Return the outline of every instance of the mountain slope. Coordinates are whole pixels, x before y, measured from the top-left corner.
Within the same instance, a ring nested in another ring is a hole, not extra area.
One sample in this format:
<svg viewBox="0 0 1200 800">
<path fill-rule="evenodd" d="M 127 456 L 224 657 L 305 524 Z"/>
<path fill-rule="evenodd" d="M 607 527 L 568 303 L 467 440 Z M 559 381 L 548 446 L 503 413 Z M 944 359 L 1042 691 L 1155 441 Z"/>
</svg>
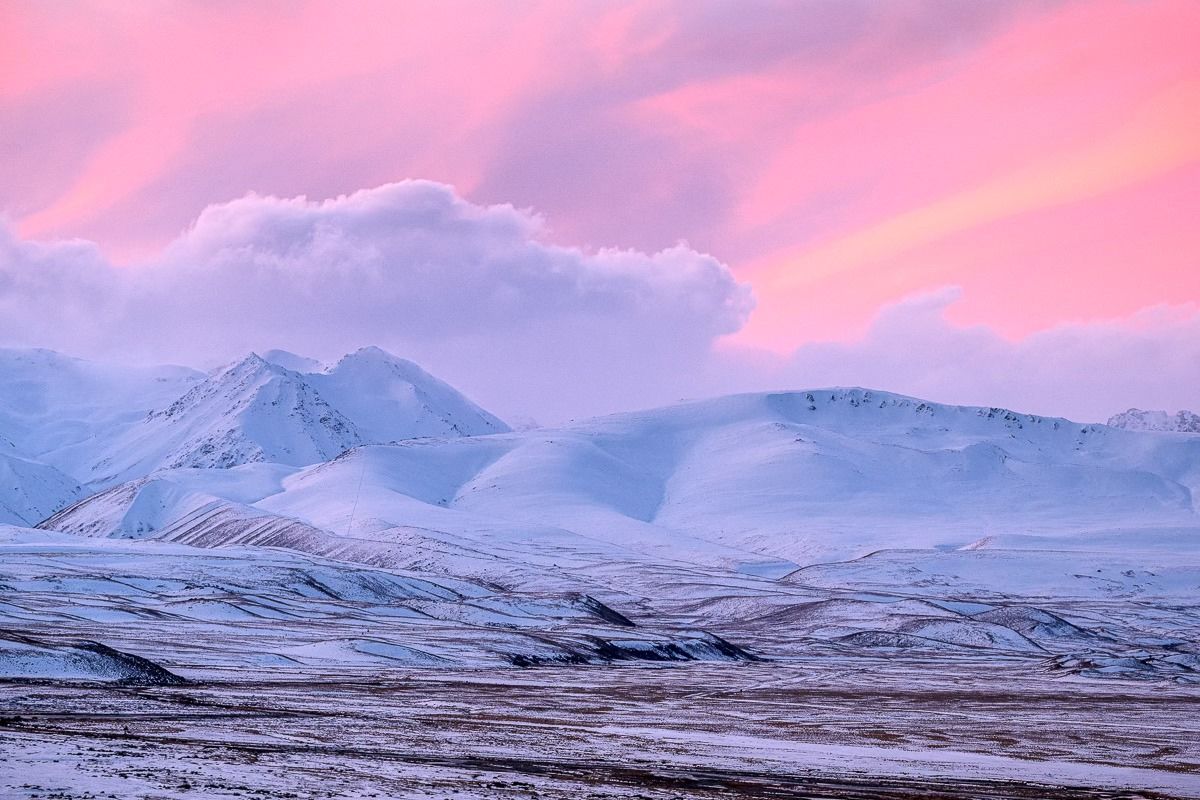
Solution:
<svg viewBox="0 0 1200 800">
<path fill-rule="evenodd" d="M 0 525 L 0 583 L 9 592 L 0 608 L 0 677 L 94 677 L 58 671 L 64 662 L 51 651 L 31 651 L 13 643 L 11 632 L 34 625 L 61 643 L 63 630 L 83 629 L 159 661 L 161 657 L 189 672 L 203 665 L 240 671 L 254 667 L 276 675 L 282 669 L 311 666 L 357 669 L 373 673 L 392 667 L 532 665 L 538 663 L 606 663 L 616 660 L 748 660 L 748 654 L 702 631 L 670 627 L 642 628 L 591 598 L 579 595 L 519 594 L 463 581 L 368 567 L 249 543 L 212 549 L 196 539 L 183 543 L 97 540 Z"/>
<path fill-rule="evenodd" d="M 0 439 L 9 454 L 51 465 L 95 490 L 165 469 L 184 467 L 219 468 L 260 461 L 299 466 L 329 460 L 353 446 L 427 436 L 467 436 L 508 430 L 504 423 L 413 363 L 367 347 L 328 367 L 284 351 L 270 351 L 265 359 L 254 354 L 208 375 L 177 367 L 131 368 L 101 365 L 42 350 L 0 350 Z"/>
<path fill-rule="evenodd" d="M 99 445 L 131 425 L 136 424 L 152 410 L 167 405 L 205 377 L 202 372 L 179 366 L 136 367 L 92 362 L 44 349 L 0 349 L 0 439 L 9 439 L 20 456 L 44 462 L 74 476 L 87 470 Z"/>
<path fill-rule="evenodd" d="M 348 355 L 326 370 L 308 373 L 308 380 L 327 400 L 351 421 L 366 441 L 381 443 L 428 436 L 469 436 L 509 431 L 507 425 L 469 400 L 452 387 L 426 372 L 413 362 L 395 357 L 376 347 L 367 347 Z"/>
<path fill-rule="evenodd" d="M 77 476 L 87 474 L 99 451 L 110 440 L 137 423 L 155 406 L 168 403 L 201 378 L 203 373 L 176 366 L 138 367 L 94 363 L 43 349 L 0 349 L 0 522 L 34 524 L 75 500 L 83 493 Z"/>
<path fill-rule="evenodd" d="M 294 464 L 314 463 L 332 458 L 348 448 L 364 443 L 351 422 L 329 405 L 301 375 L 252 355 L 214 374 L 165 408 L 155 412 L 114 441 L 85 477 L 86 482 L 102 485 L 123 481 L 164 468 L 190 467 L 219 468 L 260 461 Z"/>
<path fill-rule="evenodd" d="M 0 524 L 34 525 L 56 512 L 81 498 L 81 488 L 73 479 L 51 466 L 9 454 L 4 446 L 0 443 Z"/>
</svg>

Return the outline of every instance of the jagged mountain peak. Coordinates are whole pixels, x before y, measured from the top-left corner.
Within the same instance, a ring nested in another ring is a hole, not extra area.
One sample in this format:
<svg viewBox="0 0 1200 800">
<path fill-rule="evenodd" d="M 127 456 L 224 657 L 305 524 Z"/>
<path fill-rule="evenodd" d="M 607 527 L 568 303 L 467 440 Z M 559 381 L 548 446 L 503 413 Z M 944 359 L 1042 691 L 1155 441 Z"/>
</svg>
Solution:
<svg viewBox="0 0 1200 800">
<path fill-rule="evenodd" d="M 217 368 L 211 372 L 209 376 L 218 376 L 230 374 L 244 374 L 254 372 L 290 372 L 295 371 L 267 359 L 253 351 L 240 358 Z"/>
<path fill-rule="evenodd" d="M 506 425 L 415 364 L 375 348 L 364 348 L 319 371 L 307 369 L 316 362 L 286 351 L 253 352 L 214 371 L 168 405 L 146 415 L 141 424 L 113 440 L 83 479 L 95 488 L 165 469 L 182 467 L 221 468 L 262 461 L 298 466 L 326 461 L 353 447 L 420 437 L 453 437 L 507 431 Z"/>
<path fill-rule="evenodd" d="M 356 360 L 373 360 L 393 362 L 403 362 L 411 365 L 413 362 L 401 358 L 375 345 L 367 345 L 343 356 L 339 361 Z"/>
<path fill-rule="evenodd" d="M 228 467 L 251 462 L 268 461 L 297 465 L 326 460 L 365 442 L 354 424 L 326 401 L 306 377 L 252 354 L 214 373 L 164 409 L 151 413 L 141 426 L 122 438 L 94 468 L 95 481 L 107 483 L 164 468 L 189 467 Z"/>
<path fill-rule="evenodd" d="M 257 391 L 269 382 L 280 381 L 303 385 L 305 379 L 300 374 L 271 362 L 252 352 L 238 361 L 233 362 L 210 373 L 207 379 L 193 387 L 166 408 L 151 413 L 150 418 L 159 416 L 172 417 L 195 411 L 199 405 L 218 399 L 228 402 L 229 406 L 225 413 L 229 413 L 251 401 L 250 393 Z"/>
</svg>

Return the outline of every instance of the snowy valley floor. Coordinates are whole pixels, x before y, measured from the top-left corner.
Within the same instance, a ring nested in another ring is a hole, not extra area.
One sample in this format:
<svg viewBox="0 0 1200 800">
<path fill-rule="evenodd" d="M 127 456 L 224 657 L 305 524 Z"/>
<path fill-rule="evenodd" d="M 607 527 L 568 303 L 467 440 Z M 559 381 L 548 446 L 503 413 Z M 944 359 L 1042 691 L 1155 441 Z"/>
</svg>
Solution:
<svg viewBox="0 0 1200 800">
<path fill-rule="evenodd" d="M 443 577 L 382 570 L 274 548 L 201 548 L 9 528 L 0 539 L 0 667 L 15 679 L 0 679 L 0 799 L 91 800 L 95 798 L 738 798 L 1200 798 L 1200 616 L 1196 604 L 1197 565 L 1181 555 L 1009 550 L 887 551 L 769 579 L 686 565 L 581 564 L 579 584 L 604 590 L 606 576 L 625 589 L 603 591 L 607 607 L 575 595 L 514 593 Z"/>
<path fill-rule="evenodd" d="M 793 663 L 586 666 L 519 669 L 390 671 L 384 675 L 313 673 L 281 679 L 233 671 L 191 684 L 163 687 L 41 683 L 0 683 L 0 797 L 73 798 L 569 797 L 960 798 L 1119 798 L 1200 797 L 1200 739 L 1195 722 L 1198 698 L 1191 687 L 1057 677 L 1015 665 L 824 657 Z"/>
</svg>

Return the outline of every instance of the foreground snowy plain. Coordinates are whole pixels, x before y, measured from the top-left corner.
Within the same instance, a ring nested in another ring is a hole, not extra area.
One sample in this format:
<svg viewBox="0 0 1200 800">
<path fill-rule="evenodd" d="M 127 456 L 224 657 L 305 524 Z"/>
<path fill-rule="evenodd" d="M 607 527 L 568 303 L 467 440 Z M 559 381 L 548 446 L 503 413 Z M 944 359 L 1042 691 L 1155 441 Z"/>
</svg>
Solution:
<svg viewBox="0 0 1200 800">
<path fill-rule="evenodd" d="M 207 376 L 179 368 L 127 372 L 39 351 L 3 353 L 0 375 L 16 375 L 0 405 L 0 441 L 8 441 L 7 525 L 0 533 L 0 747 L 0 796 L 289 797 L 361 796 L 1200 797 L 1200 740 L 1194 718 L 1200 693 L 1200 435 L 1166 428 L 1173 418 L 1124 415 L 1122 425 L 1090 425 L 996 409 L 946 406 L 877 391 L 838 389 L 735 396 L 518 433 L 412 364 L 369 347 L 328 367 L 283 352 L 251 357 Z"/>
</svg>

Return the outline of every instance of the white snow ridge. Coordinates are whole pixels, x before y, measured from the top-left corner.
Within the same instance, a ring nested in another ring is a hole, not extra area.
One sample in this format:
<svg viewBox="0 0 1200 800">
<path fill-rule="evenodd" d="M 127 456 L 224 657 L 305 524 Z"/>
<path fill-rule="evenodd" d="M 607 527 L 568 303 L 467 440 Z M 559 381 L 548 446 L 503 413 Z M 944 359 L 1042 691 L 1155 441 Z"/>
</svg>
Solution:
<svg viewBox="0 0 1200 800">
<path fill-rule="evenodd" d="M 124 367 L 91 363 L 47 351 L 0 351 L 0 792 L 0 796 L 310 797 L 297 772 L 312 776 L 313 796 L 628 797 L 1200 797 L 1200 737 L 1191 726 L 1200 678 L 1200 418 L 1131 410 L 1100 426 L 986 407 L 950 406 L 861 387 L 741 394 L 518 432 L 412 362 L 367 347 L 328 365 L 277 349 L 204 373 L 181 367 Z"/>
<path fill-rule="evenodd" d="M 1200 433 L 1200 415 L 1186 410 L 1182 410 L 1172 415 L 1164 411 L 1148 411 L 1132 408 L 1127 411 L 1113 416 L 1108 420 L 1108 425 L 1131 430 L 1154 431 L 1186 433 Z"/>
</svg>

